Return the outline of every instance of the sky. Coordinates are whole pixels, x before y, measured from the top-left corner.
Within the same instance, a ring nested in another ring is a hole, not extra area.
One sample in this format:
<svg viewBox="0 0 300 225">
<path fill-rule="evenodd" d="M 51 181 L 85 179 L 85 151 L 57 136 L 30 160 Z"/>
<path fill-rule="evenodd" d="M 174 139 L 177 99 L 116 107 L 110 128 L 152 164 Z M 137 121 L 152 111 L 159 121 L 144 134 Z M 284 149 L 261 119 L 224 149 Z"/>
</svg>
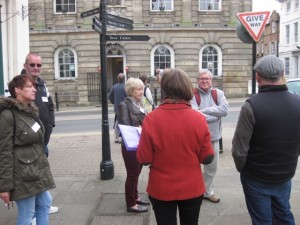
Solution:
<svg viewBox="0 0 300 225">
<path fill-rule="evenodd" d="M 252 4 L 253 4 L 252 10 L 253 12 L 266 11 L 271 11 L 271 13 L 274 9 L 278 12 L 280 12 L 280 3 L 278 1 L 274 0 L 252 0 Z"/>
</svg>

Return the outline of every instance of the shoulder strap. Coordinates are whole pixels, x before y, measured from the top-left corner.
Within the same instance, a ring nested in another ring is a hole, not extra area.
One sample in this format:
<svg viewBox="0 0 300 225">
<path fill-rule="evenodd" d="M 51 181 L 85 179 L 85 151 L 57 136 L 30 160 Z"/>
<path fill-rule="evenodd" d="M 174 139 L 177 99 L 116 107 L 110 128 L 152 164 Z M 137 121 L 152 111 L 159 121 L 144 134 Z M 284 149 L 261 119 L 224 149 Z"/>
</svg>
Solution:
<svg viewBox="0 0 300 225">
<path fill-rule="evenodd" d="M 214 87 L 211 92 L 212 97 L 216 105 L 217 105 L 217 91 Z"/>
<path fill-rule="evenodd" d="M 145 85 L 144 92 L 144 97 L 146 97 L 146 91 L 148 87 L 149 86 Z"/>
<path fill-rule="evenodd" d="M 201 98 L 199 92 L 197 88 L 195 88 L 194 87 L 193 92 L 195 96 L 196 101 L 198 105 L 199 107 L 201 103 Z M 214 87 L 211 91 L 211 94 L 213 99 L 216 104 L 217 104 L 217 91 Z"/>
<path fill-rule="evenodd" d="M 197 88 L 195 88 L 194 87 L 193 92 L 195 96 L 196 101 L 198 105 L 199 106 L 200 106 L 201 100 L 199 92 Z"/>
</svg>

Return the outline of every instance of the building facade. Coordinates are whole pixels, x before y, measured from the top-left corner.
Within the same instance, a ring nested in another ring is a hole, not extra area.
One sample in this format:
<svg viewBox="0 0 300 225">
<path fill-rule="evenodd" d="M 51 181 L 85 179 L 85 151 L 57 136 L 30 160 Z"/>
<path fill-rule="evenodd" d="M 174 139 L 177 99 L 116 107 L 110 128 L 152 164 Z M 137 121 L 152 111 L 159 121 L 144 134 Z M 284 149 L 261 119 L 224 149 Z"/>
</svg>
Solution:
<svg viewBox="0 0 300 225">
<path fill-rule="evenodd" d="M 247 95 L 247 85 L 252 73 L 252 45 L 246 44 L 240 41 L 236 34 L 236 14 L 240 12 L 249 12 L 252 8 L 252 1 L 228 0 L 152 0 L 148 1 L 136 0 L 106 0 L 107 13 L 133 20 L 133 30 L 129 30 L 108 26 L 107 35 L 146 35 L 150 37 L 149 41 L 106 41 L 107 77 L 108 92 L 116 81 L 116 75 L 120 72 L 126 73 L 128 77 L 146 73 L 151 79 L 151 86 L 152 90 L 159 87 L 154 78 L 154 70 L 157 66 L 161 69 L 173 67 L 179 67 L 186 71 L 191 78 L 192 82 L 196 84 L 197 71 L 202 68 L 207 68 L 211 70 L 214 76 L 214 85 L 224 90 L 227 97 L 243 97 Z M 93 80 L 90 75 L 100 72 L 100 47 L 99 34 L 92 29 L 92 20 L 93 16 L 81 17 L 82 13 L 99 7 L 100 0 L 71 0 L 67 1 L 55 0 L 29 0 L 31 6 L 40 7 L 37 11 L 30 15 L 30 50 L 41 54 L 43 58 L 43 77 L 46 81 L 48 87 L 52 93 L 57 92 L 57 102 L 63 106 L 88 105 L 93 104 L 92 92 L 89 88 L 93 85 L 98 85 L 99 77 Z"/>
<path fill-rule="evenodd" d="M 266 55 L 270 54 L 274 55 L 278 57 L 279 56 L 280 28 L 280 14 L 274 10 L 270 16 L 268 23 L 267 23 L 261 38 L 257 44 L 257 52 L 256 50 L 257 56 L 257 60 L 262 57 Z"/>
<path fill-rule="evenodd" d="M 0 87 L 1 92 L 7 89 L 7 84 L 14 76 L 19 75 L 25 61 L 26 54 L 29 52 L 29 30 L 28 15 L 36 9 L 28 7 L 28 0 L 0 0 L 1 10 L 1 36 L 2 42 L 1 44 L 2 50 L 1 54 L 3 66 L 0 69 L 1 89 Z M 5 93 L 0 93 L 1 95 Z"/>
<path fill-rule="evenodd" d="M 285 67 L 285 73 L 288 78 L 293 78 L 300 77 L 300 70 L 299 66 L 300 62 L 300 38 L 299 34 L 300 18 L 300 10 L 299 6 L 300 0 L 276 0 L 281 3 L 280 22 L 280 36 L 279 53 L 279 57 L 284 61 Z"/>
</svg>

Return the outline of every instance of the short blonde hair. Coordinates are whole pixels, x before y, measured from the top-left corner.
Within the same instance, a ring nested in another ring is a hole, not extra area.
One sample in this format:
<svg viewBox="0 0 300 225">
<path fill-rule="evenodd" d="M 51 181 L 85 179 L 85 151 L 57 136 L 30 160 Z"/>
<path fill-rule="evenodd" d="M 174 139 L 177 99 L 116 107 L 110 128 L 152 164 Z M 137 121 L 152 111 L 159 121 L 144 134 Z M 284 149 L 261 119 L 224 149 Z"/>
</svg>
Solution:
<svg viewBox="0 0 300 225">
<path fill-rule="evenodd" d="M 143 87 L 144 89 L 144 85 L 143 81 L 137 78 L 131 78 L 133 77 L 129 78 L 126 82 L 125 87 L 125 91 L 128 96 L 131 96 L 134 90 L 135 89 L 139 87 Z"/>
</svg>

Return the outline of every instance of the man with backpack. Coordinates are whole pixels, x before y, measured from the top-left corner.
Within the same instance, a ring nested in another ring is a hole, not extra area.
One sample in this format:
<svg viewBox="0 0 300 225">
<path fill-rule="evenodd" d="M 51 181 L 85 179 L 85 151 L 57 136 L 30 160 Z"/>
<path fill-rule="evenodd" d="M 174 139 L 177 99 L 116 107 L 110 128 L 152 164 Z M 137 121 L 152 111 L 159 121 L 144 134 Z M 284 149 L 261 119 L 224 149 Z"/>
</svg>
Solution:
<svg viewBox="0 0 300 225">
<path fill-rule="evenodd" d="M 220 202 L 220 198 L 214 194 L 213 187 L 213 180 L 215 176 L 219 159 L 219 148 L 220 150 L 219 141 L 221 138 L 221 117 L 225 117 L 227 115 L 229 106 L 223 91 L 212 87 L 212 80 L 213 74 L 207 69 L 203 69 L 199 71 L 197 78 L 197 88 L 194 89 L 194 97 L 191 101 L 192 108 L 198 111 L 205 116 L 210 130 L 211 135 L 211 139 L 212 145 L 214 149 L 215 158 L 212 163 L 204 166 L 204 179 L 206 187 L 206 191 L 203 198 L 213 203 L 217 203 Z"/>
</svg>

